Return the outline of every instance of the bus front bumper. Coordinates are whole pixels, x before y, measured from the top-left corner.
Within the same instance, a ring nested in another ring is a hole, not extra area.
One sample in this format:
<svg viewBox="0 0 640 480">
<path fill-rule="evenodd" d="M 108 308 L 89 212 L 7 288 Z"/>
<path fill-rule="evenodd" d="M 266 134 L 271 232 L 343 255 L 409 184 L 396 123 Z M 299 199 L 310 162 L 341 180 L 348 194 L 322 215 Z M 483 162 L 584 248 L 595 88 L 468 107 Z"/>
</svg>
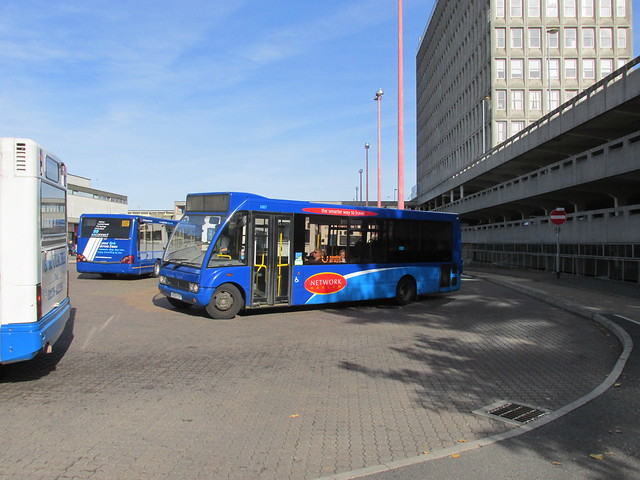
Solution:
<svg viewBox="0 0 640 480">
<path fill-rule="evenodd" d="M 213 292 L 213 288 L 204 288 L 200 287 L 198 293 L 195 293 L 177 289 L 163 284 L 158 284 L 159 292 L 166 296 L 186 303 L 188 304 L 204 306 L 208 305 L 211 299 Z"/>
</svg>

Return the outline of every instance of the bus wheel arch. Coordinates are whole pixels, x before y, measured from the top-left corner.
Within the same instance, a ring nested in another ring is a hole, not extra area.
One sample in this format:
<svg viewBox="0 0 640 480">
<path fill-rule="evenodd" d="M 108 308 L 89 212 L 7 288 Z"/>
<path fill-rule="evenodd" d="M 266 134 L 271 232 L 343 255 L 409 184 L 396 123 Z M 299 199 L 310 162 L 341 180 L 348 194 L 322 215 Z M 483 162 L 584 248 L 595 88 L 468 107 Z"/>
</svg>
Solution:
<svg viewBox="0 0 640 480">
<path fill-rule="evenodd" d="M 240 289 L 235 285 L 231 283 L 224 283 L 216 288 L 208 305 L 205 307 L 208 314 L 215 319 L 231 319 L 235 317 L 244 306 L 244 297 Z"/>
<path fill-rule="evenodd" d="M 396 291 L 395 300 L 398 305 L 406 305 L 412 302 L 417 296 L 417 287 L 415 279 L 411 275 L 406 275 L 401 277 L 396 286 Z"/>
</svg>

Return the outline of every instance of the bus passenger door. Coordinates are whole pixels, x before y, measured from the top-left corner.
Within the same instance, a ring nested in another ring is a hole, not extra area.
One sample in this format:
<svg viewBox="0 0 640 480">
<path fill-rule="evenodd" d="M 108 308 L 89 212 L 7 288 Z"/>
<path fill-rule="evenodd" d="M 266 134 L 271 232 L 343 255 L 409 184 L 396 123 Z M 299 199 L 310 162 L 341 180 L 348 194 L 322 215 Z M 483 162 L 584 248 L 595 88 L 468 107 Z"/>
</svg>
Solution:
<svg viewBox="0 0 640 480">
<path fill-rule="evenodd" d="M 290 301 L 291 257 L 291 233 L 292 219 L 290 215 L 271 215 L 255 215 L 253 223 L 253 247 L 252 270 L 253 281 L 251 306 L 289 305 Z"/>
</svg>

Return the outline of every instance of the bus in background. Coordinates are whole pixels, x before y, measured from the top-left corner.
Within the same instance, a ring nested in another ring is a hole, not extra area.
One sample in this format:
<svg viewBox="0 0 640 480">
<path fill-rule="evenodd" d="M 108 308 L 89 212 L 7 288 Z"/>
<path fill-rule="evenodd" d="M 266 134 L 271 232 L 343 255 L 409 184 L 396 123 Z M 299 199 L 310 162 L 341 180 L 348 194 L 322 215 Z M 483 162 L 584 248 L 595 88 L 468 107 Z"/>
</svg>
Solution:
<svg viewBox="0 0 640 480">
<path fill-rule="evenodd" d="M 459 290 L 462 270 L 460 225 L 457 214 L 322 204 L 271 199 L 247 193 L 227 192 L 192 194 L 187 196 L 185 214 L 178 224 L 167 246 L 159 276 L 159 290 L 175 308 L 186 308 L 195 305 L 203 306 L 212 318 L 233 318 L 241 309 L 393 298 L 400 304 L 407 304 L 419 295 Z"/>
<path fill-rule="evenodd" d="M 67 202 L 66 167 L 61 161 L 32 140 L 19 138 L 0 138 L 0 363 L 4 364 L 33 359 L 39 352 L 51 353 L 53 345 L 61 334 L 70 316 L 69 283 L 67 256 Z"/>
<path fill-rule="evenodd" d="M 161 259 L 171 233 L 178 221 L 136 215 L 120 214 L 83 214 L 80 218 L 78 229 L 76 270 L 80 273 L 97 273 L 107 278 L 119 275 L 158 275 Z"/>
</svg>

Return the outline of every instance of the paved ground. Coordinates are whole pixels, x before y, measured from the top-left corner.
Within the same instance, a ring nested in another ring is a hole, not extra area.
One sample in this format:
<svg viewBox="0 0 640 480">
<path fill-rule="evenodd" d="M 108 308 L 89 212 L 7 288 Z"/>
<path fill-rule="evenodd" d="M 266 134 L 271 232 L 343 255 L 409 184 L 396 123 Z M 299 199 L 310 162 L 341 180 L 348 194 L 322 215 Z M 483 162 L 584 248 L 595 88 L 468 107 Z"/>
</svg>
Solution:
<svg viewBox="0 0 640 480">
<path fill-rule="evenodd" d="M 618 284 L 596 279 L 569 277 L 564 276 L 558 280 L 544 273 L 487 269 L 477 273 L 495 282 L 506 283 L 518 289 L 527 288 L 532 295 L 547 299 L 561 292 L 562 296 L 551 300 L 587 317 L 594 316 L 610 324 L 620 337 L 625 349 L 608 379 L 590 395 L 575 404 L 567 406 L 568 413 L 548 423 L 544 424 L 553 414 L 515 431 L 536 427 L 525 433 L 493 444 L 490 438 L 462 448 L 455 454 L 446 455 L 434 460 L 422 461 L 408 459 L 401 468 L 381 470 L 373 474 L 357 477 L 368 480 L 422 480 L 429 478 L 444 480 L 471 478 L 478 480 L 492 480 L 530 478 L 550 480 L 635 480 L 640 477 L 640 417 L 640 353 L 632 346 L 640 344 L 640 289 L 638 285 Z M 337 475 L 332 478 L 355 478 Z"/>
<path fill-rule="evenodd" d="M 622 350 L 617 338 L 597 323 L 504 286 L 501 282 L 520 283 L 521 289 L 542 291 L 550 277 L 505 277 L 494 272 L 471 272 L 460 293 L 429 298 L 399 309 L 387 304 L 363 304 L 326 309 L 274 311 L 244 316 L 232 321 L 213 321 L 196 309 L 186 314 L 173 310 L 156 291 L 154 279 L 104 281 L 91 276 L 72 278 L 73 319 L 54 355 L 0 368 L 0 479 L 86 479 L 198 478 L 207 479 L 309 479 L 332 476 L 345 478 L 404 462 L 409 464 L 490 436 L 512 431 L 513 426 L 471 412 L 500 400 L 511 400 L 555 411 L 593 391 L 611 373 Z M 553 279 L 553 293 L 560 297 L 579 288 Z M 604 292 L 602 298 L 615 304 L 620 292 Z M 590 309 L 594 294 L 578 299 Z M 638 312 L 640 305 L 630 305 L 630 314 Z"/>
</svg>

